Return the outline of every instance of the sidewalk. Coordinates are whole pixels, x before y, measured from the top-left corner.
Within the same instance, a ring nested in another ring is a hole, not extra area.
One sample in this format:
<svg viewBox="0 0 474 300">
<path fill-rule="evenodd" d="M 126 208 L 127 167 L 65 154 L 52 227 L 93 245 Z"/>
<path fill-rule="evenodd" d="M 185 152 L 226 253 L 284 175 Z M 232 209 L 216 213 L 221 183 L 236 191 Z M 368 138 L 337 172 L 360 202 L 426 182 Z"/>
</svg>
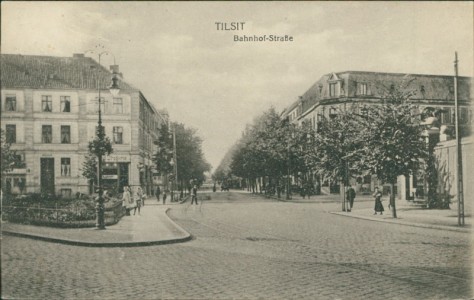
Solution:
<svg viewBox="0 0 474 300">
<path fill-rule="evenodd" d="M 108 227 L 104 230 L 98 230 L 94 228 L 83 228 L 79 229 L 69 228 L 59 228 L 18 224 L 6 222 L 2 222 L 2 234 L 18 236 L 78 246 L 99 247 L 126 247 L 165 244 L 184 242 L 192 239 L 192 236 L 169 218 L 167 212 L 174 204 L 161 205 L 152 200 L 148 200 L 145 206 L 141 208 L 141 214 L 125 216 L 116 224 Z"/>
<path fill-rule="evenodd" d="M 472 220 L 471 215 L 466 212 L 465 217 L 465 226 L 462 227 L 458 226 L 457 209 L 427 209 L 417 206 L 408 204 L 406 201 L 396 201 L 397 218 L 392 218 L 392 211 L 387 208 L 387 201 L 383 202 L 386 210 L 383 215 L 374 215 L 373 205 L 367 208 L 358 208 L 354 209 L 350 212 L 343 212 L 342 208 L 340 195 L 333 195 L 320 195 L 303 198 L 299 195 L 292 195 L 290 200 L 285 200 L 285 195 L 281 195 L 280 200 L 276 197 L 269 197 L 280 201 L 294 203 L 336 203 L 338 211 L 330 211 L 329 213 L 342 216 L 374 221 L 403 225 L 461 232 L 472 233 Z M 374 199 L 368 195 L 361 195 L 356 198 L 356 203 L 365 202 L 374 202 Z"/>
<path fill-rule="evenodd" d="M 362 219 L 366 220 L 382 222 L 402 225 L 420 227 L 443 230 L 471 233 L 472 224 L 472 220 L 470 216 L 465 216 L 465 226 L 463 227 L 458 226 L 457 210 L 449 209 L 444 210 L 440 209 L 426 209 L 415 207 L 397 205 L 397 218 L 392 218 L 392 211 L 386 207 L 383 215 L 378 214 L 374 216 L 374 212 L 373 208 L 358 209 L 354 209 L 350 212 L 336 211 L 338 212 L 330 212 L 331 214 Z"/>
</svg>

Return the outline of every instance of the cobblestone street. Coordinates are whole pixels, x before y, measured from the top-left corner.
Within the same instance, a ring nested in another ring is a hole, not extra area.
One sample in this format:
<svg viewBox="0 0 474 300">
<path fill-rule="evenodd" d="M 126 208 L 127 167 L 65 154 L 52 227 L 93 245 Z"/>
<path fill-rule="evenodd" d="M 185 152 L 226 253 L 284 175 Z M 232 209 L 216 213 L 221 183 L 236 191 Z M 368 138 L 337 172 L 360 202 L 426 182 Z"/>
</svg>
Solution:
<svg viewBox="0 0 474 300">
<path fill-rule="evenodd" d="M 170 217 L 196 238 L 192 241 L 180 244 L 130 248 L 93 248 L 70 246 L 3 235 L 2 246 L 2 298 L 84 298 L 144 299 L 161 298 L 192 299 L 213 298 L 360 299 L 469 299 L 472 295 L 470 235 L 465 233 L 404 226 L 343 217 L 326 213 L 339 207 L 340 203 L 300 204 L 280 202 L 246 194 L 232 193 L 215 193 L 212 200 L 196 206 L 185 204 L 171 207 Z"/>
</svg>

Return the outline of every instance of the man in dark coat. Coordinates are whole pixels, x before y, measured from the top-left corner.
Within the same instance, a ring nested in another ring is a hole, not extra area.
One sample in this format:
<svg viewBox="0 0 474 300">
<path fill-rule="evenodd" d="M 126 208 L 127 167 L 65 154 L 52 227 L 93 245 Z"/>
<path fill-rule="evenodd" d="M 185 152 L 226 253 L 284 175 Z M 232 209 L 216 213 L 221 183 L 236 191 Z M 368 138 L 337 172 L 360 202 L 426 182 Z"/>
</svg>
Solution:
<svg viewBox="0 0 474 300">
<path fill-rule="evenodd" d="M 356 196 L 355 190 L 353 189 L 351 185 L 349 185 L 347 190 L 346 193 L 346 198 L 349 204 L 349 210 L 348 208 L 349 213 L 351 211 L 353 206 L 354 200 Z"/>
</svg>

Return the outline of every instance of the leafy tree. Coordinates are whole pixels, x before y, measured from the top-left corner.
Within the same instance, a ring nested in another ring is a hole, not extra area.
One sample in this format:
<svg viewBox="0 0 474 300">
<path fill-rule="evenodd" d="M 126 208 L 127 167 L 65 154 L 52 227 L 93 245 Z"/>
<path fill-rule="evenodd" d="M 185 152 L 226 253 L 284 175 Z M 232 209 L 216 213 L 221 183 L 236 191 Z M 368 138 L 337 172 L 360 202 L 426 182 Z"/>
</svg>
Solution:
<svg viewBox="0 0 474 300">
<path fill-rule="evenodd" d="M 154 155 L 153 159 L 155 163 L 157 169 L 161 175 L 165 175 L 170 173 L 173 171 L 173 167 L 171 163 L 173 158 L 173 141 L 172 136 L 170 132 L 168 124 L 163 123 L 159 130 L 159 136 L 156 142 L 157 147 L 157 151 Z"/>
<path fill-rule="evenodd" d="M 110 155 L 113 151 L 112 144 L 110 140 L 105 134 L 104 126 L 100 125 L 101 126 L 97 126 L 95 138 L 89 142 L 88 146 L 89 152 L 85 157 L 85 161 L 83 163 L 82 175 L 89 180 L 89 184 L 98 183 L 97 172 L 97 168 L 101 166 L 101 161 L 98 165 L 99 160 L 102 161 L 104 155 Z"/>
<path fill-rule="evenodd" d="M 209 171 L 211 168 L 210 164 L 205 159 L 202 150 L 202 139 L 196 134 L 196 130 L 192 128 L 186 128 L 184 124 L 178 123 L 172 123 L 175 131 L 176 143 L 176 150 L 178 179 L 180 180 L 180 186 L 182 191 L 184 187 L 189 187 L 193 183 L 201 184 L 206 178 L 205 173 Z"/>
<path fill-rule="evenodd" d="M 411 103 L 410 99 L 415 93 L 407 88 L 409 83 L 403 82 L 397 87 L 392 87 L 384 94 L 382 104 L 378 105 L 372 105 L 367 108 L 368 114 L 361 118 L 361 122 L 363 129 L 361 133 L 361 137 L 364 141 L 363 148 L 363 153 L 359 162 L 359 167 L 373 174 L 376 174 L 379 179 L 390 184 L 391 189 L 390 198 L 390 203 L 392 206 L 393 217 L 396 218 L 395 196 L 393 190 L 393 186 L 397 180 L 397 176 L 402 175 L 409 176 L 410 172 L 419 168 L 421 164 L 427 157 L 426 145 L 422 133 L 423 129 L 420 125 L 420 118 L 418 113 L 418 107 Z"/>
<path fill-rule="evenodd" d="M 248 127 L 237 148 L 233 155 L 230 167 L 232 174 L 247 179 L 252 182 L 257 178 L 261 177 L 270 179 L 266 184 L 272 189 L 276 187 L 279 196 L 283 177 L 289 173 L 294 174 L 304 170 L 304 162 L 301 154 L 303 149 L 301 144 L 305 144 L 300 139 L 305 137 L 305 135 L 300 134 L 297 128 L 290 125 L 287 119 L 282 119 L 280 115 L 276 112 L 274 108 L 270 108 L 254 120 L 253 124 Z M 255 190 L 252 183 L 252 191 L 256 191 Z"/>
<path fill-rule="evenodd" d="M 15 152 L 10 149 L 10 144 L 6 142 L 5 130 L 1 129 L 0 128 L 1 150 L 1 174 L 3 179 L 4 177 L 4 176 L 7 172 L 12 170 L 14 166 L 17 161 L 15 154 Z M 3 180 L 2 181 L 2 189 L 3 187 Z"/>
<path fill-rule="evenodd" d="M 16 162 L 14 153 L 10 148 L 10 144 L 6 142 L 5 130 L 1 129 L 0 128 L 1 142 L 1 174 L 4 175 L 6 171 L 7 172 L 11 170 Z"/>
<path fill-rule="evenodd" d="M 82 164 L 82 176 L 88 179 L 89 185 L 91 186 L 95 183 L 97 183 L 97 156 L 96 156 L 89 152 L 85 157 L 85 159 Z"/>
<path fill-rule="evenodd" d="M 323 118 L 318 125 L 318 132 L 310 132 L 312 147 L 308 147 L 305 156 L 305 160 L 308 166 L 323 178 L 333 181 L 338 181 L 347 186 L 350 178 L 357 174 L 360 174 L 359 169 L 356 164 L 360 158 L 361 154 L 362 141 L 360 138 L 361 127 L 357 119 L 351 112 L 345 111 L 339 111 L 328 118 Z M 345 200 L 344 190 L 342 187 L 342 193 Z M 345 210 L 345 201 L 343 202 L 343 210 Z"/>
</svg>

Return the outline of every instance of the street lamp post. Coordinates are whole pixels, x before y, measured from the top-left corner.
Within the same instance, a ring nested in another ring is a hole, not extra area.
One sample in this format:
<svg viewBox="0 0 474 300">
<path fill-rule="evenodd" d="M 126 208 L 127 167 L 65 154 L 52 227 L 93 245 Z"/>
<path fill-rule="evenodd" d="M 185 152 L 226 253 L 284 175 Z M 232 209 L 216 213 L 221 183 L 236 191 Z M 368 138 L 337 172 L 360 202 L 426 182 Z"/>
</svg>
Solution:
<svg viewBox="0 0 474 300">
<path fill-rule="evenodd" d="M 98 160 L 97 173 L 98 197 L 96 208 L 96 228 L 101 230 L 105 229 L 105 222 L 104 211 L 105 211 L 103 194 L 102 177 L 102 159 L 105 152 L 102 146 L 104 145 L 105 141 L 105 131 L 102 125 L 101 97 L 101 90 L 100 81 L 99 70 L 97 74 L 98 103 L 98 125 L 96 133 L 97 137 L 98 147 L 95 149 Z M 118 79 L 114 73 L 112 77 L 112 83 L 109 89 L 112 95 L 116 97 L 120 91 L 118 84 Z M 107 51 L 98 51 L 90 50 L 86 52 L 94 53 L 98 55 L 98 63 L 101 67 L 101 56 L 111 54 Z M 103 46 L 98 46 L 98 47 L 103 49 Z"/>
</svg>

